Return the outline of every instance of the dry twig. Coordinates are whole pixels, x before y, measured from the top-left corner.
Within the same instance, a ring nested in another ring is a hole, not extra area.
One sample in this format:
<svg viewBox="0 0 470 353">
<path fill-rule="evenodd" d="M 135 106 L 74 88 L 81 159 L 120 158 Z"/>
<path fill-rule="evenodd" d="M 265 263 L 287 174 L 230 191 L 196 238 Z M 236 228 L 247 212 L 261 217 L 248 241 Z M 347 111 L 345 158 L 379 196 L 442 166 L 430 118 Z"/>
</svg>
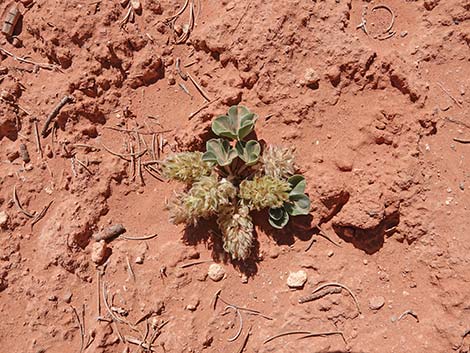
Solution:
<svg viewBox="0 0 470 353">
<path fill-rule="evenodd" d="M 35 212 L 32 214 L 24 209 L 21 204 L 18 197 L 16 190 L 16 186 L 14 184 L 13 191 L 13 199 L 15 204 L 19 211 L 26 215 L 27 217 L 32 218 L 34 217 L 35 213 Z"/>
<path fill-rule="evenodd" d="M 124 320 L 115 315 L 113 311 L 111 309 L 107 301 L 107 294 L 106 285 L 103 281 L 102 288 L 102 290 L 103 302 L 108 313 L 115 322 L 123 323 L 127 324 L 128 323 Z"/>
<path fill-rule="evenodd" d="M 130 263 L 130 261 L 128 256 L 126 256 L 126 260 L 128 271 L 129 274 L 133 281 L 134 283 L 136 279 L 135 277 L 135 274 Z"/>
<path fill-rule="evenodd" d="M 129 162 L 131 162 L 130 161 L 129 157 L 134 156 L 135 158 L 139 158 L 145 154 L 146 152 L 147 154 L 147 150 L 145 149 L 139 153 L 135 153 L 125 154 L 118 153 L 111 150 L 103 144 L 101 144 L 104 149 L 109 153 L 116 156 L 121 158 Z"/>
<path fill-rule="evenodd" d="M 331 282 L 321 285 L 314 290 L 313 290 L 312 294 L 316 293 L 317 292 L 326 287 L 331 286 L 340 287 L 346 290 L 352 297 L 354 301 L 359 314 L 361 314 L 359 303 L 354 293 L 346 286 L 340 283 L 334 282 Z"/>
<path fill-rule="evenodd" d="M 156 352 L 156 350 L 147 343 L 133 337 L 127 336 L 125 336 L 125 341 L 130 343 L 136 345 L 140 346 L 142 349 L 153 352 Z"/>
<path fill-rule="evenodd" d="M 189 78 L 188 77 L 186 73 L 182 72 L 180 65 L 181 60 L 180 59 L 179 57 L 176 58 L 176 62 L 175 64 L 178 75 L 185 81 Z"/>
<path fill-rule="evenodd" d="M 232 342 L 236 340 L 240 335 L 243 329 L 243 319 L 241 314 L 238 308 L 234 306 L 230 305 L 227 305 L 225 309 L 225 311 L 230 308 L 230 309 L 234 309 L 239 319 L 239 328 L 235 335 L 233 337 L 229 338 L 228 339 L 229 342 Z"/>
<path fill-rule="evenodd" d="M 395 15 L 391 8 L 386 5 L 382 4 L 378 4 L 372 8 L 372 11 L 374 11 L 378 9 L 384 9 L 388 11 L 391 15 L 391 21 L 388 27 L 384 30 L 383 34 L 389 33 L 393 27 L 395 20 Z"/>
<path fill-rule="evenodd" d="M 419 319 L 417 314 L 412 310 L 408 310 L 404 312 L 398 317 L 397 321 L 399 321 L 405 317 L 405 316 L 409 315 L 415 318 L 418 323 L 419 323 Z"/>
<path fill-rule="evenodd" d="M 158 234 L 156 233 L 148 236 L 138 237 L 129 237 L 122 235 L 119 237 L 126 240 L 141 240 L 139 241 L 149 240 L 154 238 L 158 236 Z"/>
<path fill-rule="evenodd" d="M 40 68 L 50 70 L 56 70 L 59 68 L 58 67 L 52 64 L 42 63 L 35 62 L 28 59 L 22 58 L 24 57 L 19 57 L 10 52 L 5 49 L 0 47 L 0 51 L 9 56 L 19 62 L 31 64 Z"/>
<path fill-rule="evenodd" d="M 34 123 L 34 129 L 36 145 L 37 151 L 40 155 L 41 158 L 43 158 L 43 151 L 41 145 L 39 133 L 38 124 L 37 120 L 35 118 Z"/>
<path fill-rule="evenodd" d="M 166 20 L 165 18 L 165 22 L 171 22 L 178 18 L 185 10 L 186 9 L 189 2 L 189 0 L 185 0 L 185 2 L 181 9 L 174 15 L 169 17 Z"/>
<path fill-rule="evenodd" d="M 322 298 L 327 295 L 333 294 L 337 294 L 341 293 L 342 289 L 341 287 L 334 287 L 330 288 L 326 288 L 313 294 L 299 298 L 298 302 L 301 304 L 312 301 Z"/>
<path fill-rule="evenodd" d="M 216 308 L 217 302 L 219 298 L 219 296 L 222 290 L 220 288 L 214 295 L 212 299 L 211 300 L 212 306 L 214 311 Z"/>
<path fill-rule="evenodd" d="M 211 100 L 208 96 L 204 90 L 195 80 L 188 72 L 187 75 L 188 77 L 196 88 L 204 98 L 207 102 L 210 102 Z"/>
<path fill-rule="evenodd" d="M 446 89 L 444 87 L 440 82 L 436 82 L 436 83 L 441 89 L 447 95 L 456 103 L 458 107 L 462 109 L 463 108 L 459 101 Z"/>
<path fill-rule="evenodd" d="M 221 290 L 218 290 L 215 294 L 213 300 L 214 302 L 213 307 L 215 311 L 217 301 L 220 299 L 224 304 L 237 308 L 238 310 L 247 312 L 248 314 L 260 316 L 268 320 L 273 320 L 273 318 L 263 314 L 259 311 L 257 310 L 239 306 L 228 302 L 225 300 L 220 296 Z"/>
<path fill-rule="evenodd" d="M 332 240 L 323 230 L 320 226 L 321 225 L 316 225 L 315 228 L 319 231 L 318 235 L 324 238 L 333 244 L 338 247 L 341 247 L 341 245 Z M 306 253 L 313 245 L 316 241 L 315 237 L 312 236 L 312 238 L 309 244 L 305 250 Z"/>
<path fill-rule="evenodd" d="M 308 331 L 288 331 L 268 338 L 262 343 L 265 344 L 275 339 L 289 335 L 305 335 L 299 338 L 303 339 L 305 338 L 322 336 L 337 335 L 341 335 L 342 339 L 346 344 L 346 341 L 343 332 L 339 331 L 314 332 Z"/>
<path fill-rule="evenodd" d="M 454 350 L 459 351 L 463 345 L 464 343 L 464 339 L 465 341 L 466 336 L 470 334 L 470 329 L 466 329 L 468 330 L 465 330 L 461 337 L 461 342 L 459 346 L 454 349 Z"/>
<path fill-rule="evenodd" d="M 156 170 L 150 166 L 148 166 L 144 164 L 144 168 L 151 176 L 159 181 L 163 182 L 164 180 L 160 177 L 158 175 Z"/>
<path fill-rule="evenodd" d="M 94 175 L 94 173 L 89 169 L 85 163 L 84 163 L 79 159 L 75 156 L 74 155 L 74 160 L 80 164 L 90 175 Z"/>
<path fill-rule="evenodd" d="M 327 331 L 325 332 L 312 332 L 304 336 L 300 337 L 300 339 L 308 338 L 312 337 L 316 337 L 321 336 L 321 337 L 333 335 L 340 335 L 342 338 L 345 344 L 347 344 L 346 340 L 342 331 Z"/>
<path fill-rule="evenodd" d="M 75 307 L 71 306 L 72 308 L 79 325 L 80 333 L 81 337 L 80 352 L 82 352 L 84 348 L 85 342 L 85 337 L 84 328 L 79 315 Z"/>
<path fill-rule="evenodd" d="M 48 116 L 42 129 L 41 134 L 43 137 L 47 137 L 47 136 L 49 132 L 49 126 L 50 124 L 53 120 L 59 113 L 62 108 L 68 103 L 73 102 L 73 97 L 68 95 L 62 98 L 62 99 L 55 107 Z"/>
<path fill-rule="evenodd" d="M 153 131 L 142 131 L 135 129 L 127 129 L 118 127 L 106 126 L 105 125 L 104 129 L 107 129 L 121 132 L 134 133 L 138 132 L 139 134 L 144 135 L 151 135 L 159 133 L 164 133 L 169 132 L 172 130 Z"/>
<path fill-rule="evenodd" d="M 362 29 L 366 35 L 368 35 L 368 31 L 366 25 L 367 21 L 366 17 L 367 11 L 367 5 L 365 5 L 361 14 L 361 22 L 360 24 L 356 26 L 356 30 L 357 29 L 363 28 Z"/>
<path fill-rule="evenodd" d="M 248 340 L 251 334 L 252 327 L 250 327 L 246 335 L 242 344 L 238 350 L 237 349 L 236 353 L 242 353 L 244 350 L 248 342 Z"/>
<path fill-rule="evenodd" d="M 219 98 L 217 98 L 215 99 L 207 102 L 203 104 L 203 105 L 196 109 L 196 111 L 192 112 L 188 117 L 189 121 L 190 120 L 196 116 L 199 113 L 203 110 L 208 107 L 213 103 L 219 100 Z"/>
<path fill-rule="evenodd" d="M 278 338 L 290 335 L 296 335 L 300 334 L 305 335 L 311 334 L 311 331 L 301 331 L 295 330 L 297 331 L 289 331 L 278 334 L 270 337 L 263 341 L 263 344 L 265 344 L 274 340 Z"/>
<path fill-rule="evenodd" d="M 453 138 L 454 141 L 464 144 L 468 144 L 470 143 L 470 139 L 469 139 Z"/>
<path fill-rule="evenodd" d="M 194 98 L 193 97 L 187 88 L 183 83 L 178 83 L 179 86 L 183 91 L 185 93 L 192 98 L 190 99 Z"/>
<path fill-rule="evenodd" d="M 201 264 L 205 263 L 209 263 L 214 261 L 212 260 L 198 260 L 200 261 L 196 261 L 187 263 L 180 265 L 180 268 L 185 268 Z"/>
<path fill-rule="evenodd" d="M 40 221 L 45 215 L 49 208 L 52 204 L 55 201 L 53 200 L 49 202 L 41 211 L 33 220 L 31 224 L 31 230 L 33 229 L 34 225 Z"/>
<path fill-rule="evenodd" d="M 151 152 L 152 157 L 155 161 L 157 159 L 155 145 L 156 147 L 156 143 L 157 135 L 155 134 L 152 135 Z"/>
</svg>

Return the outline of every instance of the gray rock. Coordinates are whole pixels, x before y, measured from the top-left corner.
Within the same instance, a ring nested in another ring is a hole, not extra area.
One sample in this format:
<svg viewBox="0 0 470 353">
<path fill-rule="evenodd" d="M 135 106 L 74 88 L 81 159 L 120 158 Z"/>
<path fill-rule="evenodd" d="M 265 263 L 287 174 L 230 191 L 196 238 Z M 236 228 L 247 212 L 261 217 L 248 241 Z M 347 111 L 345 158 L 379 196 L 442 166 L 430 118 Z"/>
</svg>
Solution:
<svg viewBox="0 0 470 353">
<path fill-rule="evenodd" d="M 287 283 L 288 287 L 293 288 L 302 288 L 306 282 L 307 280 L 307 275 L 306 271 L 302 270 L 298 270 L 300 271 L 290 273 L 287 279 Z"/>
</svg>

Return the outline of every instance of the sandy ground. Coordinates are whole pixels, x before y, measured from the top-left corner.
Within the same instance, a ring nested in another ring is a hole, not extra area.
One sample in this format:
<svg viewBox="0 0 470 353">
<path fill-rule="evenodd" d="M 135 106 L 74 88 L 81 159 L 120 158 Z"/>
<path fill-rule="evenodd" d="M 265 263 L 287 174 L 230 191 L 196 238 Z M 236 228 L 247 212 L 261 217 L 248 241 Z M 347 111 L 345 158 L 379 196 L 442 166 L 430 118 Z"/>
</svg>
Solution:
<svg viewBox="0 0 470 353">
<path fill-rule="evenodd" d="M 470 273 L 469 211 L 470 201 L 470 97 L 470 2 L 466 0 L 386 0 L 382 2 L 351 0 L 189 1 L 184 11 L 171 22 L 185 2 L 172 0 L 141 0 L 141 10 L 134 11 L 117 1 L 24 0 L 15 4 L 23 15 L 10 37 L 2 36 L 0 60 L 0 342 L 2 352 L 140 352 L 150 347 L 155 352 L 242 352 L 294 352 L 470 352 Z M 307 179 L 313 217 L 276 233 L 261 222 L 257 231 L 258 247 L 255 256 L 245 264 L 227 262 L 210 239 L 208 228 L 186 231 L 169 223 L 165 203 L 181 185 L 158 180 L 145 168 L 135 174 L 130 162 L 105 150 L 126 154 L 147 150 L 141 161 L 150 160 L 153 144 L 159 159 L 174 151 L 199 148 L 210 135 L 210 120 L 240 102 L 258 114 L 257 136 L 273 144 L 295 147 L 297 162 Z M 125 225 L 127 237 L 158 236 L 147 240 L 110 240 L 105 265 L 96 266 L 91 258 L 97 232 L 117 223 Z M 307 303 L 297 302 L 321 284 L 335 281 L 348 287 L 357 298 L 359 309 L 346 289 Z M 285 283 L 290 272 L 305 271 L 309 277 L 303 289 L 290 290 Z M 299 331 L 343 333 L 299 339 L 299 335 L 288 335 L 263 344 L 267 338 L 285 331 Z M 222 264 L 226 276 L 216 283 L 206 276 L 212 261 Z M 240 311 L 244 322 L 238 339 L 231 341 L 241 326 L 236 312 L 227 303 L 260 311 Z M 212 103 L 193 115 L 206 102 L 186 73 L 203 88 Z M 63 98 L 65 102 L 47 129 L 46 119 Z M 337 246 L 309 228 L 317 223 Z M 1 1 L 2 21 L 15 3 Z M 220 289 L 220 297 L 214 309 L 213 298 Z M 195 28 L 188 30 L 192 12 Z M 35 218 L 50 204 L 40 220 Z M 317 240 L 307 252 L 311 239 Z M 129 23 L 121 23 L 127 13 Z"/>
</svg>

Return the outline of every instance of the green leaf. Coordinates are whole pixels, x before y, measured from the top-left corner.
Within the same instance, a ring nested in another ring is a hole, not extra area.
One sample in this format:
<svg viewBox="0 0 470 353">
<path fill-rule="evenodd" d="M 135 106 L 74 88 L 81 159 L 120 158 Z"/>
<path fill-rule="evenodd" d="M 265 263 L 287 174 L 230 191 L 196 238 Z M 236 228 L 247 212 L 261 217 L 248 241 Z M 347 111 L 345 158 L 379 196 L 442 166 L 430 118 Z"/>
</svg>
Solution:
<svg viewBox="0 0 470 353">
<path fill-rule="evenodd" d="M 279 208 L 270 208 L 269 211 L 269 217 L 277 221 L 283 218 L 285 211 L 283 207 Z"/>
<path fill-rule="evenodd" d="M 261 152 L 261 148 L 259 143 L 254 140 L 247 141 L 249 142 L 238 141 L 235 147 L 236 151 L 237 151 L 238 157 L 244 161 L 247 166 L 251 166 L 257 163 Z"/>
<path fill-rule="evenodd" d="M 294 175 L 288 179 L 288 181 L 291 186 L 291 190 L 289 194 L 290 195 L 300 195 L 304 194 L 306 186 L 306 182 L 304 177 L 301 175 Z"/>
<path fill-rule="evenodd" d="M 208 162 L 216 163 L 221 166 L 225 166 L 230 165 L 233 160 L 237 157 L 237 152 L 232 148 L 227 140 L 223 139 L 212 139 L 206 142 L 206 147 L 207 151 L 202 155 L 202 160 Z"/>
<path fill-rule="evenodd" d="M 307 195 L 303 194 L 295 194 L 293 195 L 289 195 L 289 202 L 284 203 L 284 206 L 288 214 L 292 216 L 305 215 L 309 214 L 310 208 L 310 200 Z"/>
<path fill-rule="evenodd" d="M 239 140 L 241 140 L 249 134 L 253 129 L 257 118 L 255 114 L 250 112 L 246 107 L 242 106 L 233 106 L 229 108 L 228 115 L 223 115 L 216 118 L 212 123 L 212 129 L 215 134 L 219 136 Z"/>
<path fill-rule="evenodd" d="M 279 208 L 270 208 L 269 211 L 269 221 L 270 225 L 277 229 L 281 229 L 288 223 L 289 219 L 289 215 L 283 207 Z"/>
</svg>

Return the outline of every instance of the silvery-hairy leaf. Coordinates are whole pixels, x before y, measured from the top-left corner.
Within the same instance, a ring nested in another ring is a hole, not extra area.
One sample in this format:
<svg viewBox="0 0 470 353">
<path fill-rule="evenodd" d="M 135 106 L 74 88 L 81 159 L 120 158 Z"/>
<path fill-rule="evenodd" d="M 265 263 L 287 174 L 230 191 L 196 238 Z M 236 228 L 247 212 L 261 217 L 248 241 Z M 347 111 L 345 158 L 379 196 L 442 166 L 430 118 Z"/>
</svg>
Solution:
<svg viewBox="0 0 470 353">
<path fill-rule="evenodd" d="M 254 140 L 247 141 L 249 142 L 238 141 L 235 148 L 239 157 L 244 161 L 247 166 L 251 166 L 257 163 L 259 159 L 261 151 L 261 147 L 259 143 Z"/>
<path fill-rule="evenodd" d="M 232 148 L 227 140 L 223 139 L 212 139 L 206 142 L 206 152 L 202 155 L 202 160 L 208 162 L 216 163 L 221 166 L 225 166 L 230 165 L 233 160 L 237 157 L 237 153 L 235 149 Z"/>
<path fill-rule="evenodd" d="M 218 136 L 239 140 L 241 140 L 249 134 L 253 130 L 257 117 L 255 114 L 250 112 L 247 107 L 234 105 L 228 109 L 228 115 L 223 115 L 216 118 L 212 123 L 212 131 Z"/>
<path fill-rule="evenodd" d="M 288 179 L 288 181 L 291 187 L 291 192 L 290 190 L 289 195 L 300 195 L 304 194 L 306 186 L 306 182 L 304 177 L 301 175 L 294 175 Z"/>
<path fill-rule="evenodd" d="M 289 215 L 283 207 L 279 208 L 270 208 L 269 211 L 269 221 L 270 225 L 277 229 L 282 229 L 289 221 Z"/>
<path fill-rule="evenodd" d="M 289 195 L 289 201 L 285 202 L 284 206 L 287 212 L 292 216 L 305 215 L 309 214 L 310 208 L 310 200 L 307 195 L 303 194 L 295 194 L 293 195 Z"/>
</svg>

